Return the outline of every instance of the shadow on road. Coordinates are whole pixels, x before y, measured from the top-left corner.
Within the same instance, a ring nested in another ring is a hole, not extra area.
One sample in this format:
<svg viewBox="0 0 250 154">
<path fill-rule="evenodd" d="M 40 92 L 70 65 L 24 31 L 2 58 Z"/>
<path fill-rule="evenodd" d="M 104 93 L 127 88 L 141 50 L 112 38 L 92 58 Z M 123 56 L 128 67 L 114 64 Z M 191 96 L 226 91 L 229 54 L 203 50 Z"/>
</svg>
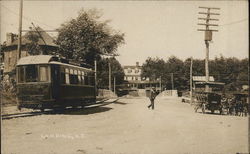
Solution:
<svg viewBox="0 0 250 154">
<path fill-rule="evenodd" d="M 63 111 L 59 111 L 51 113 L 49 114 L 57 114 L 72 115 L 85 115 L 99 113 L 105 112 L 110 110 L 113 109 L 109 107 L 97 106 L 99 107 L 94 107 L 79 109 L 68 109 Z"/>
<path fill-rule="evenodd" d="M 117 101 L 117 102 L 112 103 L 114 104 L 125 105 L 130 103 L 126 103 Z"/>
<path fill-rule="evenodd" d="M 1 117 L 3 120 L 8 119 L 18 118 L 22 118 L 34 116 L 45 115 L 55 115 L 59 114 L 68 115 L 85 115 L 99 113 L 105 112 L 110 110 L 113 108 L 108 107 L 104 107 L 104 105 L 100 106 L 91 107 L 79 108 L 68 108 L 64 110 L 47 110 L 43 112 L 37 111 L 39 112 L 26 112 L 11 114 L 2 115 Z"/>
</svg>

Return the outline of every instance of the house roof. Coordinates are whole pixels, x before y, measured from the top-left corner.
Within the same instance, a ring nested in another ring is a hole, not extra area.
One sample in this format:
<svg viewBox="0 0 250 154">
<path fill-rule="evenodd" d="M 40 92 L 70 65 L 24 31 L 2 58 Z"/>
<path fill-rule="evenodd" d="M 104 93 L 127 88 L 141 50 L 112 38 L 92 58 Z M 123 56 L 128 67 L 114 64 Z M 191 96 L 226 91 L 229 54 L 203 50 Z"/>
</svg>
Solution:
<svg viewBox="0 0 250 154">
<path fill-rule="evenodd" d="M 42 38 L 39 37 L 38 44 L 41 45 L 54 46 L 58 46 L 54 43 L 54 39 L 47 33 L 41 28 L 40 27 L 36 27 L 36 29 L 32 29 L 30 30 L 36 32 L 36 30 L 38 31 Z M 24 33 L 26 34 L 22 36 L 22 44 L 26 44 L 31 43 L 31 40 L 28 39 L 28 34 L 30 33 L 26 32 L 28 33 Z M 13 41 L 10 45 L 7 46 L 11 46 L 18 45 L 18 40 Z"/>
<path fill-rule="evenodd" d="M 123 66 L 124 69 L 129 69 L 127 68 L 133 69 L 137 68 L 140 69 L 143 67 L 141 66 L 137 66 L 133 65 L 135 66 Z"/>
</svg>

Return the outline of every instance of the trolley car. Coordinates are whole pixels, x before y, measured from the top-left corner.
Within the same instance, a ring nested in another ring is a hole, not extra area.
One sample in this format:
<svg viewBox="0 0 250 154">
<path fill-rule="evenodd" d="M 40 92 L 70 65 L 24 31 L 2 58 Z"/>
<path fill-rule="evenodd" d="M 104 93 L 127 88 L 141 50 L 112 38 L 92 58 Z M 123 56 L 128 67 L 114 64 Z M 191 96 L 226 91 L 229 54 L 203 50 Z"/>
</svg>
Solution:
<svg viewBox="0 0 250 154">
<path fill-rule="evenodd" d="M 80 106 L 84 107 L 89 104 L 95 103 L 96 97 L 95 85 L 94 76 L 94 71 L 90 68 L 84 67 L 79 64 L 73 64 L 66 60 L 55 56 L 47 55 L 39 55 L 35 56 L 30 56 L 22 58 L 18 61 L 17 66 L 17 91 L 18 105 L 19 109 L 24 108 L 29 108 L 42 110 L 46 109 L 65 108 L 69 106 L 75 107 Z"/>
</svg>

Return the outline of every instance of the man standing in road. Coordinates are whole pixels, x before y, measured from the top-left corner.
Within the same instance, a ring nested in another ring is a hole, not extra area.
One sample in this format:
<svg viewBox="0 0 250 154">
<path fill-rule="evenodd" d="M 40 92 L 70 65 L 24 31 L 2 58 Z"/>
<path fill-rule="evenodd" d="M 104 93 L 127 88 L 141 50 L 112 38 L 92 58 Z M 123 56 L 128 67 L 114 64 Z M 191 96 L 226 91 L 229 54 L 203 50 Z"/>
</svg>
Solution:
<svg viewBox="0 0 250 154">
<path fill-rule="evenodd" d="M 151 106 L 154 111 L 154 101 L 158 93 L 157 92 L 155 87 L 152 87 L 151 91 L 150 89 L 150 94 L 149 98 L 151 102 L 151 103 L 148 107 L 149 109 Z"/>
</svg>

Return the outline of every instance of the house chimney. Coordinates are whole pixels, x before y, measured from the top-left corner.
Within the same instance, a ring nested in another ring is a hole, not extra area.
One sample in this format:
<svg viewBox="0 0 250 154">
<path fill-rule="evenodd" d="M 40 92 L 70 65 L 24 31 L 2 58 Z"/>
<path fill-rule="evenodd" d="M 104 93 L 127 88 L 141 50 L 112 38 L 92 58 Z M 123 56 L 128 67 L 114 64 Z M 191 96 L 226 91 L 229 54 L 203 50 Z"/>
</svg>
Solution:
<svg viewBox="0 0 250 154">
<path fill-rule="evenodd" d="M 136 62 L 136 66 L 139 66 L 139 62 Z"/>
<path fill-rule="evenodd" d="M 6 36 L 6 44 L 7 46 L 11 44 L 14 40 L 14 34 L 12 33 L 7 33 Z"/>
</svg>

